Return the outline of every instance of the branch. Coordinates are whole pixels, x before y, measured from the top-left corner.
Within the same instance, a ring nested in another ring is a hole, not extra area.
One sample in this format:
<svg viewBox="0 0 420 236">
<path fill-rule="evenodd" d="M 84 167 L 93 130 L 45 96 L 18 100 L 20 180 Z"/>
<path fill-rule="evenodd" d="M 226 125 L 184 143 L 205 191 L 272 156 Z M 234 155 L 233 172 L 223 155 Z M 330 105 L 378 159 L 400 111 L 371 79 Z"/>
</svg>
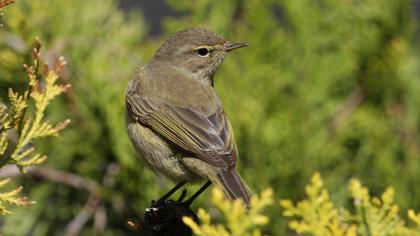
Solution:
<svg viewBox="0 0 420 236">
<path fill-rule="evenodd" d="M 94 214 L 94 230 L 98 232 L 99 234 L 103 232 L 107 220 L 105 207 L 102 206 L 101 202 L 103 198 L 108 199 L 105 188 L 110 187 L 114 181 L 114 177 L 118 173 L 119 169 L 118 165 L 114 163 L 110 163 L 104 176 L 102 182 L 103 182 L 103 186 L 91 179 L 74 174 L 45 167 L 33 166 L 27 168 L 25 174 L 22 174 L 15 165 L 7 165 L 2 168 L 0 172 L 0 178 L 29 177 L 35 177 L 44 179 L 50 182 L 69 186 L 74 188 L 88 191 L 90 195 L 82 210 L 79 213 L 67 226 L 65 236 L 79 235 L 80 231 Z"/>
<path fill-rule="evenodd" d="M 100 205 L 101 201 L 101 197 L 95 194 L 91 194 L 87 202 L 83 208 L 79 213 L 67 226 L 65 236 L 72 236 L 79 235 L 81 230 L 84 226 L 92 216 L 94 213 L 94 227 L 93 225 L 94 231 L 98 231 L 98 234 L 102 233 L 103 229 L 105 228 L 106 220 L 106 211 L 104 207 Z M 102 179 L 103 186 L 109 188 L 114 181 L 114 176 L 118 173 L 119 169 L 118 165 L 115 163 L 108 164 L 106 172 Z"/>
<path fill-rule="evenodd" d="M 344 123 L 357 107 L 363 102 L 364 96 L 362 89 L 358 86 L 351 92 L 351 93 L 347 98 L 343 105 L 338 109 L 332 117 L 329 124 L 330 129 L 331 133 L 335 133 L 338 129 L 342 127 Z"/>
<path fill-rule="evenodd" d="M 78 189 L 82 189 L 87 191 L 93 194 L 99 194 L 103 188 L 100 184 L 91 179 L 87 178 L 74 174 L 68 172 L 60 171 L 47 167 L 33 166 L 26 169 L 27 173 L 25 174 L 20 173 L 19 169 L 14 165 L 6 165 L 1 169 L 0 174 L 0 178 L 15 177 L 28 177 L 30 176 L 42 178 L 54 183 L 62 184 Z"/>
<path fill-rule="evenodd" d="M 65 236 L 74 236 L 79 235 L 81 230 L 83 227 L 91 217 L 92 215 L 96 210 L 100 202 L 101 198 L 95 195 L 90 195 L 88 200 L 81 211 L 79 213 L 67 226 Z"/>
</svg>

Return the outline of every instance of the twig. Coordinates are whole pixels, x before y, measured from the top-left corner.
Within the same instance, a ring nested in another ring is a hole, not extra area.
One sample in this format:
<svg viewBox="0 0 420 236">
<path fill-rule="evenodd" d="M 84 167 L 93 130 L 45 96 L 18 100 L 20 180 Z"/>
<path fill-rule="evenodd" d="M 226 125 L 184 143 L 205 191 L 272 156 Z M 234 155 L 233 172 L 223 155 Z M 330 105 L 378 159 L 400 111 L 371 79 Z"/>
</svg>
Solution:
<svg viewBox="0 0 420 236">
<path fill-rule="evenodd" d="M 94 221 L 93 230 L 100 235 L 105 229 L 107 220 L 105 207 L 101 206 L 101 200 L 104 198 L 110 200 L 109 196 L 106 195 L 105 188 L 110 188 L 114 183 L 115 176 L 119 171 L 119 166 L 114 163 L 110 163 L 107 168 L 106 174 L 103 176 L 102 185 L 89 178 L 82 177 L 78 175 L 46 167 L 42 167 L 34 166 L 26 168 L 26 174 L 22 174 L 15 165 L 5 165 L 0 171 L 0 178 L 27 177 L 32 177 L 30 176 L 41 178 L 53 183 L 63 184 L 74 188 L 88 191 L 90 194 L 88 200 L 79 214 L 72 220 L 71 220 L 66 229 L 66 235 L 78 235 L 80 231 L 92 216 L 94 217 Z"/>
<path fill-rule="evenodd" d="M 79 235 L 80 232 L 83 227 L 90 218 L 95 211 L 101 199 L 98 196 L 94 195 L 90 195 L 88 200 L 81 211 L 79 213 L 67 226 L 66 231 L 64 235 L 67 236 L 74 236 Z"/>
<path fill-rule="evenodd" d="M 15 165 L 5 165 L 0 171 L 0 178 L 27 177 L 31 176 L 41 178 L 53 183 L 63 184 L 78 189 L 82 189 L 88 191 L 90 195 L 82 210 L 79 213 L 67 226 L 65 235 L 68 236 L 79 235 L 80 231 L 92 216 L 94 217 L 94 221 L 93 230 L 100 235 L 105 229 L 107 220 L 105 207 L 101 205 L 102 198 L 107 197 L 100 195 L 104 192 L 104 188 L 111 187 L 114 182 L 114 176 L 118 173 L 119 169 L 118 165 L 114 163 L 110 163 L 107 168 L 106 174 L 104 176 L 102 182 L 103 186 L 91 179 L 74 174 L 46 167 L 42 167 L 34 166 L 26 168 L 26 174 L 22 174 Z"/>
<path fill-rule="evenodd" d="M 87 191 L 93 194 L 98 194 L 102 188 L 98 183 L 91 179 L 67 172 L 57 170 L 47 167 L 34 166 L 26 168 L 26 175 L 20 173 L 19 169 L 14 165 L 6 165 L 1 169 L 0 174 L 0 178 L 14 177 L 23 176 L 21 177 L 32 176 L 42 178 L 54 183 L 64 184 L 77 189 L 82 189 Z"/>
<path fill-rule="evenodd" d="M 65 236 L 71 236 L 78 235 L 84 226 L 91 217 L 94 216 L 94 230 L 100 233 L 105 228 L 106 220 L 106 212 L 104 207 L 100 207 L 101 197 L 95 194 L 91 194 L 87 202 L 83 208 L 79 213 L 67 226 Z M 107 167 L 107 170 L 105 174 L 102 179 L 102 183 L 104 187 L 109 187 L 113 184 L 115 175 L 118 173 L 119 169 L 118 165 L 114 163 L 110 163 Z M 98 212 L 99 208 L 101 212 Z M 100 217 L 97 220 L 96 217 Z"/>
<path fill-rule="evenodd" d="M 337 129 L 341 128 L 342 127 L 344 123 L 357 107 L 363 102 L 364 96 L 362 89 L 358 86 L 351 92 L 351 93 L 347 98 L 343 105 L 338 109 L 332 117 L 329 124 L 330 129 L 331 133 L 335 133 Z"/>
<path fill-rule="evenodd" d="M 93 228 L 95 235 L 102 235 L 105 229 L 107 222 L 107 215 L 105 207 L 104 208 L 103 204 L 100 204 L 97 208 L 95 212 L 94 219 Z"/>
</svg>

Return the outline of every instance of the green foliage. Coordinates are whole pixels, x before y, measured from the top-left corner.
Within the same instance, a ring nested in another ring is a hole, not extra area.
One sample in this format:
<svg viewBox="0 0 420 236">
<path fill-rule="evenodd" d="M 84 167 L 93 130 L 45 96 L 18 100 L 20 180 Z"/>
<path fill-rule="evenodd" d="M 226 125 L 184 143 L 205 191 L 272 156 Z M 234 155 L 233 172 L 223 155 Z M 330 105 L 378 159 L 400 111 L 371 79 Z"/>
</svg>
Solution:
<svg viewBox="0 0 420 236">
<path fill-rule="evenodd" d="M 305 189 L 307 199 L 301 201 L 295 205 L 293 204 L 291 200 L 281 200 L 280 205 L 285 209 L 283 213 L 285 217 L 299 217 L 300 221 L 294 220 L 289 223 L 289 227 L 300 234 L 305 233 L 310 233 L 314 235 L 321 235 L 325 236 L 329 235 L 340 236 L 352 236 L 356 235 L 356 226 L 353 224 L 348 224 L 345 217 L 349 215 L 348 211 L 336 209 L 330 198 L 329 193 L 323 187 L 323 183 L 318 172 L 311 179 L 311 183 Z"/>
<path fill-rule="evenodd" d="M 70 121 L 69 119 L 54 126 L 51 125 L 50 122 L 44 119 L 46 109 L 50 102 L 57 96 L 65 91 L 70 85 L 57 85 L 56 82 L 62 69 L 66 63 L 62 57 L 58 59 L 55 70 L 50 70 L 46 64 L 43 73 L 45 80 L 45 85 L 42 86 L 37 74 L 40 66 L 40 50 L 41 44 L 37 40 L 37 45 L 33 51 L 34 59 L 34 65 L 30 66 L 24 65 L 26 69 L 29 79 L 29 88 L 22 94 L 13 91 L 13 89 L 9 89 L 9 97 L 11 106 L 9 113 L 4 104 L 0 110 L 1 133 L 0 146 L 1 166 L 9 162 L 15 164 L 24 173 L 24 167 L 41 164 L 46 160 L 46 156 L 34 152 L 35 148 L 29 145 L 36 139 L 48 136 L 57 136 L 59 131 L 65 128 Z M 17 138 L 16 145 L 10 153 L 5 153 L 9 143 L 7 136 L 12 128 L 16 132 Z M 28 94 L 33 101 L 35 109 L 33 116 L 27 113 L 24 120 L 25 112 L 28 106 Z"/>
<path fill-rule="evenodd" d="M 12 87 L 21 94 L 26 88 L 25 72 L 20 67 L 33 53 L 27 44 L 38 34 L 45 44 L 43 58 L 52 65 L 58 55 L 64 55 L 70 65 L 63 73 L 64 82 L 71 78 L 72 89 L 52 103 L 47 112 L 53 124 L 70 117 L 73 125 L 52 142 L 48 140 L 37 142 L 36 149 L 52 158 L 48 159 L 47 166 L 85 177 L 103 189 L 95 206 L 91 208 L 92 193 L 61 184 L 49 183 L 42 178 L 25 181 L 25 189 L 30 198 L 37 201 L 28 215 L 27 209 L 17 209 L 1 223 L 3 234 L 61 235 L 82 216 L 87 216 L 79 234 L 123 235 L 126 231 L 125 222 L 139 212 L 154 199 L 171 187 L 140 164 L 127 137 L 124 124 L 124 91 L 131 74 L 144 64 L 167 36 L 183 28 L 204 27 L 219 33 L 230 40 L 248 42 L 248 47 L 234 52 L 227 58 L 215 76 L 216 86 L 233 126 L 240 154 L 238 164 L 239 170 L 251 189 L 257 192 L 272 186 L 275 198 L 297 199 L 303 197 L 305 181 L 314 171 L 321 171 L 331 192 L 323 203 L 332 202 L 344 206 L 346 202 L 346 183 L 351 175 L 363 181 L 375 196 L 388 186 L 395 186 L 396 201 L 404 212 L 409 208 L 420 209 L 420 162 L 420 111 L 420 55 L 418 45 L 418 30 L 411 0 L 368 0 L 364 1 L 302 0 L 241 0 L 210 1 L 169 0 L 170 6 L 181 14 L 164 20 L 164 35 L 158 38 L 151 38 L 146 35 L 147 25 L 137 11 L 126 15 L 118 9 L 116 0 L 33 0 L 17 2 L 7 9 L 0 36 L 0 98 L 4 101 L 8 99 L 7 88 Z M 263 232 L 274 236 L 287 234 L 287 221 L 279 216 L 278 209 L 269 208 L 266 214 L 271 220 Z M 197 203 L 207 209 L 208 194 L 203 194 Z M 348 230 L 344 222 L 339 221 L 335 227 Z M 106 229 L 100 222 L 106 218 Z"/>
<path fill-rule="evenodd" d="M 289 227 L 299 235 L 330 236 L 387 236 L 413 236 L 420 235 L 420 214 L 415 214 L 413 210 L 408 210 L 408 217 L 412 224 L 407 226 L 404 219 L 399 216 L 399 207 L 394 201 L 394 190 L 388 187 L 380 197 L 372 197 L 366 187 L 362 186 L 359 180 L 355 179 L 350 180 L 348 189 L 351 194 L 353 205 L 348 209 L 335 207 L 328 191 L 324 188 L 320 173 L 315 173 L 311 178 L 310 184 L 305 187 L 306 198 L 294 204 L 292 200 L 286 199 L 280 201 L 284 216 L 290 219 Z M 270 219 L 261 212 L 273 203 L 272 189 L 262 191 L 261 197 L 253 196 L 251 206 L 249 210 L 239 201 L 229 201 L 223 198 L 223 194 L 219 189 L 212 189 L 212 202 L 219 211 L 224 224 L 212 223 L 212 218 L 208 212 L 200 208 L 198 214 L 200 224 L 195 223 L 191 218 L 185 217 L 184 221 L 193 231 L 196 235 L 211 236 L 221 235 L 225 236 L 246 235 L 262 235 L 264 225 L 271 221 L 278 219 L 278 217 Z"/>
<path fill-rule="evenodd" d="M 389 186 L 394 186 L 397 193 L 397 200 L 403 209 L 409 208 L 420 209 L 420 188 L 414 187 L 419 185 L 420 173 L 420 112 L 420 56 L 418 44 L 416 21 L 412 13 L 413 3 L 407 0 L 363 1 L 299 0 L 295 1 L 275 0 L 264 1 L 252 0 L 203 1 L 173 0 L 169 3 L 184 14 L 166 19 L 165 24 L 168 34 L 182 28 L 199 26 L 211 29 L 225 36 L 230 40 L 248 42 L 248 47 L 234 52 L 227 58 L 215 77 L 215 85 L 233 125 L 240 155 L 239 160 L 240 172 L 253 190 L 259 191 L 272 185 L 276 197 L 295 199 L 303 195 L 304 180 L 316 171 L 321 171 L 331 190 L 332 196 L 340 205 L 345 203 L 345 184 L 349 176 L 357 177 L 366 183 L 374 194 Z M 285 234 L 285 223 L 282 219 L 270 223 L 269 231 L 280 235 Z M 275 217 L 276 211 L 269 211 L 269 217 Z"/>
<path fill-rule="evenodd" d="M 184 223 L 188 225 L 192 230 L 194 234 L 204 236 L 257 236 L 262 235 L 259 227 L 266 225 L 269 221 L 268 217 L 261 213 L 265 208 L 273 203 L 273 193 L 271 189 L 264 190 L 261 194 L 261 197 L 253 196 L 251 202 L 249 210 L 240 200 L 230 201 L 225 198 L 223 193 L 220 189 L 214 188 L 212 191 L 212 202 L 219 211 L 225 220 L 224 224 L 212 224 L 210 214 L 205 210 L 201 208 L 198 211 L 198 217 L 201 224 L 197 224 L 192 218 L 188 217 L 183 218 Z"/>
<path fill-rule="evenodd" d="M 34 204 L 36 202 L 30 201 L 25 197 L 20 197 L 19 195 L 23 188 L 19 187 L 15 189 L 10 191 L 4 192 L 3 191 L 4 186 L 8 184 L 10 181 L 10 179 L 5 179 L 0 181 L 0 188 L 3 192 L 0 192 L 0 215 L 4 215 L 11 214 L 11 212 L 6 208 L 5 204 L 8 204 L 14 206 L 26 206 Z"/>
<path fill-rule="evenodd" d="M 322 180 L 318 172 L 311 178 L 311 182 L 306 188 L 307 199 L 300 201 L 295 205 L 291 200 L 281 200 L 280 204 L 284 209 L 283 216 L 295 219 L 289 222 L 289 227 L 300 234 L 307 234 L 317 236 L 340 236 L 373 235 L 371 236 L 402 235 L 411 236 L 420 235 L 420 214 L 415 214 L 413 210 L 408 210 L 408 217 L 415 225 L 411 227 L 407 226 L 404 221 L 399 215 L 399 207 L 394 201 L 394 197 L 395 191 L 391 188 L 387 188 L 381 197 L 371 197 L 367 188 L 362 186 L 360 182 L 356 179 L 352 179 L 349 184 L 349 189 L 352 194 L 354 213 L 350 213 L 348 209 L 337 209 L 330 199 L 328 191 L 324 189 Z"/>
<path fill-rule="evenodd" d="M 22 92 L 26 88 L 25 73 L 20 67 L 32 54 L 31 46 L 25 44 L 38 35 L 44 44 L 43 59 L 52 65 L 60 54 L 65 57 L 69 65 L 62 75 L 63 81 L 68 81 L 71 77 L 72 89 L 52 103 L 47 112 L 48 117 L 55 123 L 68 117 L 72 120 L 72 125 L 53 142 L 46 140 L 36 143 L 36 148 L 50 157 L 46 163 L 49 167 L 81 176 L 107 190 L 99 193 L 101 201 L 90 216 L 107 221 L 106 233 L 102 226 L 92 226 L 82 229 L 83 233 L 91 234 L 97 231 L 114 235 L 126 231 L 125 222 L 128 216 L 134 216 L 135 208 L 142 208 L 159 195 L 159 188 L 163 193 L 165 189 L 154 184 L 156 178 L 153 173 L 147 172 L 137 159 L 125 131 L 124 112 L 124 91 L 131 74 L 141 65 L 142 59 L 139 48 L 144 37 L 145 27 L 140 15 L 136 13 L 125 15 L 117 9 L 116 1 L 110 0 L 76 1 L 58 0 L 33 0 L 29 1 L 16 1 L 7 11 L 3 21 L 4 26 L 0 32 L 0 88 L 13 87 Z M 38 203 L 31 208 L 30 215 L 26 209 L 14 209 L 13 214 L 2 220 L 1 230 L 3 234 L 24 235 L 30 232 L 36 235 L 64 234 L 68 227 L 89 202 L 91 192 L 56 182 L 52 184 L 42 176 L 34 181 L 24 180 L 26 194 Z M 0 93 L 0 99 L 7 99 L 8 93 L 2 89 Z"/>
<path fill-rule="evenodd" d="M 31 144 L 33 141 L 42 137 L 53 136 L 57 136 L 60 130 L 64 129 L 70 121 L 68 120 L 61 122 L 54 126 L 50 122 L 45 119 L 46 108 L 55 97 L 66 91 L 69 85 L 61 85 L 56 83 L 60 73 L 66 63 L 63 58 L 59 58 L 53 71 L 46 65 L 41 64 L 40 57 L 40 52 L 41 44 L 37 39 L 36 46 L 33 51 L 33 66 L 24 65 L 29 79 L 29 88 L 21 94 L 15 92 L 10 88 L 8 94 L 10 105 L 9 109 L 4 103 L 0 103 L 0 169 L 6 164 L 10 163 L 16 165 L 22 173 L 25 167 L 38 165 L 44 162 L 47 157 L 35 152 L 35 148 Z M 0 215 L 10 214 L 11 212 L 5 208 L 5 203 L 16 206 L 25 206 L 33 204 L 24 197 L 17 196 L 22 190 L 22 186 L 10 191 L 0 193 Z M 43 76 L 45 77 L 43 82 L 38 75 L 38 67 L 44 66 Z M 32 99 L 35 110 L 34 112 L 27 111 L 29 103 L 28 98 Z M 0 180 L 0 188 L 3 188 L 11 179 Z M 15 144 L 11 140 L 13 135 L 16 140 Z"/>
</svg>

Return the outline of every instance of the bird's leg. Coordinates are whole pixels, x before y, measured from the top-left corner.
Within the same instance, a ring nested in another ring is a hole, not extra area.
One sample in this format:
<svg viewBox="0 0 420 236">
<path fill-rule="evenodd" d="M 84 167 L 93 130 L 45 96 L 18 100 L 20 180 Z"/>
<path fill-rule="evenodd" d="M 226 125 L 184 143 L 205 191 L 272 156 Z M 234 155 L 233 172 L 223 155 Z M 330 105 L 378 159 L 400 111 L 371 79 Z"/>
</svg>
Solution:
<svg viewBox="0 0 420 236">
<path fill-rule="evenodd" d="M 185 205 L 187 206 L 191 205 L 192 202 L 204 191 L 213 183 L 211 181 L 207 181 L 199 190 L 192 195 L 189 199 L 184 202 Z"/>
<path fill-rule="evenodd" d="M 177 201 L 175 202 L 182 202 L 186 196 L 187 195 L 187 191 L 184 189 L 181 194 Z"/>
<path fill-rule="evenodd" d="M 180 227 L 179 222 L 182 222 L 181 217 L 184 216 L 188 216 L 193 218 L 195 222 L 198 222 L 198 218 L 195 212 L 191 210 L 190 206 L 193 201 L 206 189 L 211 185 L 211 181 L 207 181 L 204 185 L 187 200 L 183 202 L 186 195 L 186 190 L 184 189 L 181 194 L 181 195 L 177 201 L 167 200 L 170 196 L 185 184 L 185 181 L 178 184 L 166 194 L 156 202 L 152 202 L 152 206 L 145 209 L 144 216 L 144 222 L 142 227 L 152 230 L 154 232 L 170 232 L 163 230 L 168 230 L 168 224 L 170 229 L 175 226 L 178 228 Z M 164 233 L 158 235 L 169 235 Z"/>
<path fill-rule="evenodd" d="M 179 183 L 167 193 L 158 200 L 157 202 L 163 202 L 165 201 L 180 188 L 187 183 L 185 182 L 187 181 L 184 181 Z"/>
</svg>

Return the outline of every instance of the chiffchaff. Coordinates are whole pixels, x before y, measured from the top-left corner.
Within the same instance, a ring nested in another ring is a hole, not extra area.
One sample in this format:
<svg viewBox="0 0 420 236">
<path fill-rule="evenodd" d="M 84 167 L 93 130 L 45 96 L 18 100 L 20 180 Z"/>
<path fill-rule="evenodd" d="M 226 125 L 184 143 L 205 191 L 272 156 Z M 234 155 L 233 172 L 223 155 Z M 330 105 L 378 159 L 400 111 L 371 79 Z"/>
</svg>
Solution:
<svg viewBox="0 0 420 236">
<path fill-rule="evenodd" d="M 243 43 L 231 43 L 215 33 L 202 29 L 189 29 L 178 32 L 166 41 L 157 51 L 149 63 L 135 74 L 133 79 L 129 82 L 126 94 L 126 119 L 129 136 L 138 153 L 147 166 L 178 183 L 175 190 L 187 182 L 195 182 L 203 179 L 208 180 L 205 187 L 212 183 L 220 187 L 230 199 L 242 199 L 244 203 L 248 205 L 250 200 L 250 191 L 235 169 L 238 154 L 231 125 L 224 111 L 223 106 L 213 86 L 213 78 L 217 69 L 230 51 L 247 45 Z"/>
</svg>

